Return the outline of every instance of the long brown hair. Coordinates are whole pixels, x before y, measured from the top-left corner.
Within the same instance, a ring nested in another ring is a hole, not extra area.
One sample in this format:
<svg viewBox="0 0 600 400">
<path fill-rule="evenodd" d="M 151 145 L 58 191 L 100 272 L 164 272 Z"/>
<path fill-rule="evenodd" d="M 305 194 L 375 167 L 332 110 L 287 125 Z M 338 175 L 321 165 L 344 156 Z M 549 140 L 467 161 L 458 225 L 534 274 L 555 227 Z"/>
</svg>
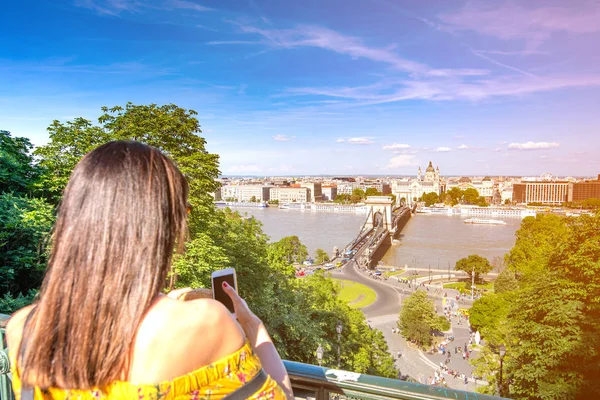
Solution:
<svg viewBox="0 0 600 400">
<path fill-rule="evenodd" d="M 119 379 L 128 368 L 128 360 L 137 329 L 144 315 L 165 284 L 175 244 L 182 246 L 186 234 L 187 182 L 171 160 L 156 149 L 138 142 L 116 141 L 100 146 L 85 156 L 73 171 L 60 206 L 52 240 L 52 250 L 35 315 L 23 333 L 28 343 L 20 364 L 24 382 L 42 388 L 86 389 L 105 386 Z"/>
</svg>

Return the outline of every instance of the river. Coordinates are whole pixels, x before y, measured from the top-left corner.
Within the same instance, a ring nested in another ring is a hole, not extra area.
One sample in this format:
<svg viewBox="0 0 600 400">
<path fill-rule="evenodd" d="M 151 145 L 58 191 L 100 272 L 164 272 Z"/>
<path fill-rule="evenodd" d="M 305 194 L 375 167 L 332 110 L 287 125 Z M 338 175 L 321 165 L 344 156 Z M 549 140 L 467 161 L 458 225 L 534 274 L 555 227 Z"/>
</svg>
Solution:
<svg viewBox="0 0 600 400">
<path fill-rule="evenodd" d="M 464 218 L 455 216 L 416 214 L 407 223 L 401 234 L 400 240 L 396 241 L 382 259 L 383 264 L 401 267 L 405 265 L 436 269 L 446 270 L 449 264 L 452 269 L 457 260 L 472 254 L 478 254 L 492 261 L 494 257 L 501 257 L 513 247 L 515 242 L 515 233 L 521 222 L 521 218 L 503 218 L 507 225 L 482 225 L 464 224 Z M 241 213 L 253 216 L 263 223 L 263 230 L 274 242 L 286 236 L 295 235 L 307 246 L 310 255 L 314 255 L 316 249 L 321 248 L 331 254 L 334 246 L 342 249 L 355 238 L 366 217 L 364 214 L 356 214 L 317 212 L 294 210 L 281 210 L 274 207 L 267 208 L 235 208 Z"/>
</svg>

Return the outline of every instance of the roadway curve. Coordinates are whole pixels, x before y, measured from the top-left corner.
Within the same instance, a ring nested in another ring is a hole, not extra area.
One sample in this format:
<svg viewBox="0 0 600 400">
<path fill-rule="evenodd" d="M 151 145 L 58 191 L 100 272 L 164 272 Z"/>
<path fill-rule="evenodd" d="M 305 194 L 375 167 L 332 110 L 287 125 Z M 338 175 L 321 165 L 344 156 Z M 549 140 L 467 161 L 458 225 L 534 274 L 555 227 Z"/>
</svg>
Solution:
<svg viewBox="0 0 600 400">
<path fill-rule="evenodd" d="M 341 272 L 336 272 L 332 274 L 332 278 L 344 279 L 360 283 L 369 287 L 375 291 L 377 296 L 375 302 L 368 306 L 361 309 L 367 319 L 379 316 L 388 315 L 398 315 L 401 307 L 401 297 L 399 292 L 391 286 L 374 279 L 365 276 L 356 271 L 355 262 L 351 261 L 345 266 Z"/>
</svg>

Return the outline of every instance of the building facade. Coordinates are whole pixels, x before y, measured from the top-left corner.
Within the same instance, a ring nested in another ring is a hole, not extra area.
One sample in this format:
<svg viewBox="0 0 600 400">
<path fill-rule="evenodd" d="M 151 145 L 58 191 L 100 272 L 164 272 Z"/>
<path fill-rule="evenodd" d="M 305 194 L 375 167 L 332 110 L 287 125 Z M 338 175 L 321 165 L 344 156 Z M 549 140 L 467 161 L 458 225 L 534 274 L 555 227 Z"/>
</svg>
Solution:
<svg viewBox="0 0 600 400">
<path fill-rule="evenodd" d="M 270 200 L 276 200 L 280 203 L 301 202 L 309 202 L 311 199 L 311 192 L 309 188 L 303 187 L 270 187 Z"/>
<path fill-rule="evenodd" d="M 333 185 L 326 185 L 322 186 L 322 197 L 323 201 L 334 201 L 337 195 L 337 186 Z"/>
<path fill-rule="evenodd" d="M 423 175 L 420 166 L 418 169 L 417 178 L 396 180 L 392 182 L 391 189 L 392 193 L 396 196 L 398 202 L 404 198 L 406 204 L 411 205 L 419 199 L 424 194 L 433 192 L 440 195 L 442 191 L 442 185 L 439 168 L 440 167 L 434 168 L 431 161 L 430 161 L 424 176 Z"/>
<path fill-rule="evenodd" d="M 572 183 L 564 181 L 555 181 L 543 182 L 527 182 L 515 183 L 513 186 L 513 201 L 517 203 L 522 203 L 526 204 L 535 203 L 541 203 L 546 204 L 559 205 L 565 202 L 569 201 Z"/>
<path fill-rule="evenodd" d="M 572 194 L 570 197 L 569 201 L 583 201 L 592 198 L 596 198 L 600 199 L 600 174 L 597 180 L 593 180 L 577 182 L 572 184 Z"/>
<path fill-rule="evenodd" d="M 270 186 L 256 185 L 226 185 L 221 187 L 221 199 L 228 201 L 231 200 L 240 202 L 259 201 L 269 201 L 270 197 Z"/>
<path fill-rule="evenodd" d="M 310 201 L 313 202 L 318 202 L 323 200 L 322 197 L 322 187 L 321 183 L 317 182 L 302 182 L 304 183 L 300 183 L 300 187 L 304 187 L 310 189 L 311 195 Z"/>
</svg>

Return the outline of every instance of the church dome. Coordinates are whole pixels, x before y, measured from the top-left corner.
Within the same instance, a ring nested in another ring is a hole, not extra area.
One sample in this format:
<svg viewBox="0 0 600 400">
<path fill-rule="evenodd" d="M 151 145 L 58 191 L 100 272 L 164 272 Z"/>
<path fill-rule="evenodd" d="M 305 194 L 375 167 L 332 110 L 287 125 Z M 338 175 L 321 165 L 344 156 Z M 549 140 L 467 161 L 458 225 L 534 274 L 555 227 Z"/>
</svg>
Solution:
<svg viewBox="0 0 600 400">
<path fill-rule="evenodd" d="M 434 168 L 433 167 L 432 162 L 430 161 L 428 166 L 426 170 L 426 172 L 435 172 Z"/>
</svg>

